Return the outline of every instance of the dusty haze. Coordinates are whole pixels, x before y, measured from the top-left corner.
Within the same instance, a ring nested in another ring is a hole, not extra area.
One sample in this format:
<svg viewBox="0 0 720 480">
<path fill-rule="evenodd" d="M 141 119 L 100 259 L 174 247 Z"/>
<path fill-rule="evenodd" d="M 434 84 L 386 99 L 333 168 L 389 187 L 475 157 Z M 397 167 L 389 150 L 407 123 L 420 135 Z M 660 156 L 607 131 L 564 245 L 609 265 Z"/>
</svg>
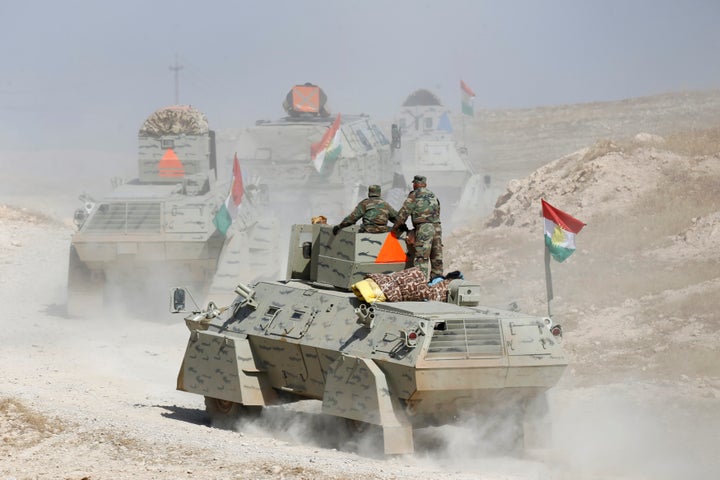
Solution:
<svg viewBox="0 0 720 480">
<path fill-rule="evenodd" d="M 445 234 L 447 269 L 457 268 L 482 282 L 486 303 L 501 308 L 514 301 L 524 312 L 546 313 L 540 197 L 588 223 L 577 239 L 578 250 L 565 264 L 552 263 L 555 295 L 552 314 L 565 328 L 564 344 L 571 362 L 559 386 L 550 392 L 552 431 L 543 447 L 519 456 L 498 450 L 507 429 L 502 418 L 463 419 L 463 423 L 418 432 L 416 455 L 385 460 L 373 452 L 370 439 L 339 437 L 336 422 L 317 415 L 317 403 L 301 403 L 302 413 L 275 407 L 259 420 L 240 425 L 237 433 L 207 428 L 201 398 L 173 390 L 188 333 L 180 318 L 137 318 L 109 311 L 106 317 L 83 320 L 65 318 L 67 259 L 75 198 L 80 191 L 109 189 L 109 178 L 135 165 L 100 151 L 63 155 L 47 151 L 31 153 L 2 152 L 0 167 L 0 278 L 2 347 L 0 351 L 0 474 L 6 478 L 159 478 L 409 479 L 423 476 L 442 479 L 650 479 L 713 478 L 719 466 L 717 454 L 720 426 L 720 367 L 718 362 L 720 287 L 720 125 L 707 122 L 700 128 L 683 128 L 682 119 L 666 107 L 677 102 L 693 109 L 695 118 L 710 118 L 715 107 L 704 92 L 694 104 L 686 93 L 603 104 L 575 105 L 550 110 L 496 111 L 482 124 L 492 126 L 491 118 L 514 118 L 524 133 L 505 153 L 516 161 L 500 164 L 494 158 L 475 157 L 477 165 L 513 179 L 504 183 L 495 210 L 483 220 Z M 503 136 L 474 127 L 471 141 L 500 144 Z M 616 134 L 603 136 L 593 132 L 594 119 L 604 114 Z M 555 125 L 552 135 L 539 139 L 531 133 L 537 125 Z M 587 139 L 583 146 L 554 155 L 577 136 Z M 577 116 L 570 131 L 562 127 L 569 111 Z M 640 122 L 651 120 L 658 128 L 648 132 Z M 118 161 L 111 166 L 93 161 L 99 158 Z M 537 151 L 523 162 L 524 152 Z"/>
<path fill-rule="evenodd" d="M 714 61 L 720 42 L 716 21 L 720 14 L 720 4 L 714 1 L 634 0 L 578 1 L 564 0 L 498 2 L 491 0 L 451 0 L 442 2 L 421 0 L 350 0 L 342 2 L 319 0 L 262 2 L 208 1 L 201 6 L 189 0 L 102 2 L 79 0 L 61 3 L 43 0 L 30 3 L 5 1 L 0 7 L 0 44 L 12 46 L 3 51 L 0 84 L 0 144 L 5 149 L 86 147 L 134 156 L 138 122 L 158 108 L 178 102 L 193 105 L 205 112 L 216 130 L 251 125 L 256 119 L 280 117 L 282 99 L 291 85 L 311 81 L 325 88 L 333 112 L 362 113 L 390 119 L 408 94 L 418 88 L 431 88 L 456 112 L 460 107 L 460 78 L 476 91 L 476 108 L 498 110 L 616 100 L 677 91 L 720 88 L 720 64 Z"/>
</svg>

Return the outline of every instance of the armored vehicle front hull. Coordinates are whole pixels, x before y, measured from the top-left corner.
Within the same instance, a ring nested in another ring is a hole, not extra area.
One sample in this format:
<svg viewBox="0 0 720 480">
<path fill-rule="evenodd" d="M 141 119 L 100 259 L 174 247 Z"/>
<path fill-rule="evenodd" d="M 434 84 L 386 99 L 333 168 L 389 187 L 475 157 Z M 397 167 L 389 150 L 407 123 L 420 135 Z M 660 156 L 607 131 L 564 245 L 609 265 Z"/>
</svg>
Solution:
<svg viewBox="0 0 720 480">
<path fill-rule="evenodd" d="M 230 302 L 234 297 L 233 289 L 240 277 L 265 278 L 277 275 L 281 263 L 277 261 L 274 218 L 251 205 L 246 205 L 225 236 L 213 225 L 213 218 L 222 202 L 222 195 L 228 188 L 215 189 L 204 195 L 190 197 L 174 192 L 157 198 L 143 197 L 140 192 L 132 193 L 129 200 L 124 193 L 135 189 L 129 184 L 117 189 L 114 195 L 105 198 L 96 205 L 79 231 L 73 235 L 70 251 L 68 279 L 68 314 L 75 317 L 96 315 L 107 307 L 118 307 L 132 312 L 134 307 L 145 312 L 149 303 L 156 305 L 155 298 L 164 298 L 171 287 L 179 282 L 199 294 L 199 299 L 204 299 L 209 295 L 217 301 Z M 142 186 L 143 191 L 151 190 L 156 187 Z"/>
</svg>

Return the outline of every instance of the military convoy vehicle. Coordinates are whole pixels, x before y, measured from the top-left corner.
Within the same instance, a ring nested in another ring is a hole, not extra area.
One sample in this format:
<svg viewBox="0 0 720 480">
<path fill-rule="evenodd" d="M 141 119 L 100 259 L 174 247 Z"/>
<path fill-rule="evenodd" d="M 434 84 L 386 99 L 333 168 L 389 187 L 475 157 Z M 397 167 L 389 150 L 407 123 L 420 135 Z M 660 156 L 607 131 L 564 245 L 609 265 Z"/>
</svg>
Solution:
<svg viewBox="0 0 720 480">
<path fill-rule="evenodd" d="M 405 178 L 410 178 L 418 172 L 428 177 L 428 188 L 438 195 L 444 207 L 441 212 L 444 223 L 456 223 L 468 217 L 481 218 L 490 213 L 493 207 L 490 175 L 482 175 L 476 172 L 470 160 L 467 147 L 458 143 L 455 136 L 448 109 L 443 106 L 439 98 L 429 90 L 420 89 L 407 96 L 394 123 L 402 136 L 402 147 L 398 152 L 401 171 Z"/>
<path fill-rule="evenodd" d="M 524 413 L 517 423 L 528 425 L 539 419 L 528 408 L 531 403 L 542 405 L 545 391 L 557 384 L 567 364 L 561 345 L 562 328 L 546 318 L 481 306 L 481 290 L 477 283 L 461 279 L 445 280 L 445 300 L 366 301 L 367 297 L 353 292 L 366 275 L 399 275 L 407 273 L 404 241 L 388 233 L 360 233 L 357 227 L 346 228 L 334 236 L 329 225 L 293 225 L 286 281 L 264 281 L 236 286 L 237 299 L 225 307 L 211 302 L 205 310 L 197 307 L 184 319 L 191 333 L 177 380 L 177 389 L 204 396 L 206 409 L 214 424 L 232 424 L 246 411 L 301 399 L 320 399 L 323 413 L 345 419 L 349 424 L 381 430 L 385 454 L 402 454 L 414 452 L 413 429 L 453 422 L 466 412 L 488 411 L 497 412 L 512 408 Z M 188 303 L 185 289 L 174 290 L 171 304 L 174 312 L 185 311 Z"/>
<path fill-rule="evenodd" d="M 334 221 L 342 219 L 366 193 L 368 185 L 377 184 L 383 188 L 383 195 L 387 198 L 394 181 L 403 190 L 405 182 L 396 178 L 398 168 L 392 154 L 391 143 L 374 120 L 367 115 L 336 114 L 330 113 L 325 92 L 319 86 L 308 83 L 293 86 L 282 103 L 287 116 L 275 121 L 261 120 L 241 133 L 236 145 L 240 162 L 252 176 L 260 178 L 270 186 L 271 202 L 287 224 L 305 221 L 321 213 Z M 320 168 L 314 164 L 311 154 L 311 146 L 318 143 L 339 117 L 338 145 L 340 149 L 328 155 Z"/>
<path fill-rule="evenodd" d="M 67 310 L 70 316 L 88 316 L 111 304 L 148 306 L 144 298 L 164 298 L 172 286 L 181 281 L 203 295 L 234 297 L 233 290 L 240 276 L 276 278 L 280 263 L 276 265 L 275 218 L 266 207 L 267 192 L 260 185 L 246 185 L 239 214 L 225 236 L 213 224 L 214 215 L 227 197 L 230 189 L 229 182 L 218 182 L 214 131 L 210 129 L 205 114 L 189 106 L 172 106 L 158 110 L 148 117 L 139 130 L 138 178 L 125 182 L 115 182 L 113 192 L 98 201 L 82 195 L 83 207 L 75 212 L 76 233 L 72 236 L 69 261 Z"/>
</svg>

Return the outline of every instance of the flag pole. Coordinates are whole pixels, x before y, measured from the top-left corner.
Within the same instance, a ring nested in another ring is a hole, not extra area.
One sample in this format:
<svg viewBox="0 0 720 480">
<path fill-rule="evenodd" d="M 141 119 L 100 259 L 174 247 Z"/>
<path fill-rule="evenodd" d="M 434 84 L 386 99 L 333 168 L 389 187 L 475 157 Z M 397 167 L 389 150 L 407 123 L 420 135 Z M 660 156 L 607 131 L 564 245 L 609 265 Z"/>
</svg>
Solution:
<svg viewBox="0 0 720 480">
<path fill-rule="evenodd" d="M 549 249 L 545 245 L 545 274 L 546 286 L 548 309 L 548 317 L 552 319 L 551 306 L 551 301 L 553 297 L 552 279 L 550 267 L 550 259 L 551 257 Z"/>
</svg>

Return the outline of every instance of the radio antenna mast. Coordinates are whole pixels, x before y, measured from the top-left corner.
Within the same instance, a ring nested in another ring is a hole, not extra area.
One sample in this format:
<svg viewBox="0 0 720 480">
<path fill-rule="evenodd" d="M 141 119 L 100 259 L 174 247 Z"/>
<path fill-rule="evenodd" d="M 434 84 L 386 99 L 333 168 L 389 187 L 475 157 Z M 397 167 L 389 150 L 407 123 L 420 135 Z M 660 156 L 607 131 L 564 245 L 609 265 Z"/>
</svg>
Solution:
<svg viewBox="0 0 720 480">
<path fill-rule="evenodd" d="M 178 64 L 178 56 L 176 53 L 175 58 L 175 63 L 168 68 L 174 72 L 175 97 L 175 104 L 179 106 L 179 71 L 184 67 Z"/>
</svg>

